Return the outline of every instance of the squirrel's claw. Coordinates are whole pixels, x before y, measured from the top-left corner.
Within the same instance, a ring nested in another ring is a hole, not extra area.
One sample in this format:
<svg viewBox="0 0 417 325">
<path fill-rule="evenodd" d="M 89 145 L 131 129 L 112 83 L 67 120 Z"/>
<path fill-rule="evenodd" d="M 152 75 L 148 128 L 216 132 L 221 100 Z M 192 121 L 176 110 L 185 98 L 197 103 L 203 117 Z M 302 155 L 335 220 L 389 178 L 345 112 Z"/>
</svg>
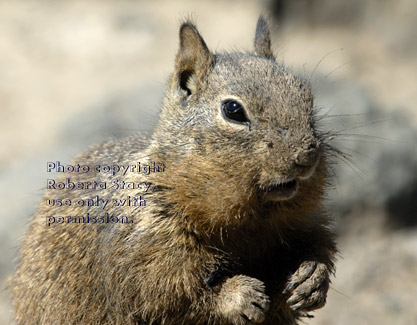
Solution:
<svg viewBox="0 0 417 325">
<path fill-rule="evenodd" d="M 287 301 L 287 302 L 292 310 L 303 311 L 311 311 L 323 307 L 325 303 L 330 281 L 329 278 L 329 269 L 325 264 L 313 261 L 307 261 L 302 263 L 295 273 L 291 277 L 289 283 L 282 293 L 291 293 Z"/>
</svg>

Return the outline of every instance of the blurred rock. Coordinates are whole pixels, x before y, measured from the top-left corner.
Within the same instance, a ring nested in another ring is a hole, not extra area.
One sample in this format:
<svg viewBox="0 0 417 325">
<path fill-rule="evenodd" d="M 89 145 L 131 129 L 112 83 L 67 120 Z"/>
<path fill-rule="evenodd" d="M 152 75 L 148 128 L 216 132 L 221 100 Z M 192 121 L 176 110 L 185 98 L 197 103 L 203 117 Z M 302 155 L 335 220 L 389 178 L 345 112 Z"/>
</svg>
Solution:
<svg viewBox="0 0 417 325">
<path fill-rule="evenodd" d="M 310 28 L 314 28 L 326 26 L 338 26 L 344 28 L 349 27 L 363 33 L 364 29 L 370 31 L 377 37 L 383 36 L 388 45 L 392 50 L 402 54 L 411 55 L 415 54 L 415 49 L 417 45 L 417 19 L 404 19 L 404 17 L 415 15 L 417 11 L 417 2 L 412 0 L 370 0 L 366 1 L 356 0 L 344 0 L 340 1 L 324 0 L 265 0 L 278 24 L 282 25 L 290 23 L 294 25 L 306 25 Z"/>
<path fill-rule="evenodd" d="M 321 121 L 323 128 L 335 134 L 334 146 L 344 152 L 334 158 L 339 163 L 335 166 L 336 184 L 336 190 L 330 192 L 332 204 L 341 215 L 363 211 L 370 208 L 387 210 L 390 224 L 397 226 L 407 226 L 417 225 L 417 129 L 413 126 L 412 119 L 403 111 L 388 113 L 383 107 L 379 107 L 371 97 L 358 84 L 351 80 L 336 81 L 317 91 L 316 101 L 323 107 L 330 110 Z"/>
</svg>

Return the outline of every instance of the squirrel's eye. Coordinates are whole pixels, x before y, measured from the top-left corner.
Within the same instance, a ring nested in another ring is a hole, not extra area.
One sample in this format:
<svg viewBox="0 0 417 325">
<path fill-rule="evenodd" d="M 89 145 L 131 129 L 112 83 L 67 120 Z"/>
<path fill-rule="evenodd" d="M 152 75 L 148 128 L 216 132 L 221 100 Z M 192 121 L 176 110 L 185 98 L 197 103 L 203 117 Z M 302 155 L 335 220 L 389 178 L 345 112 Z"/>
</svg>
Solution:
<svg viewBox="0 0 417 325">
<path fill-rule="evenodd" d="M 227 100 L 222 103 L 222 110 L 224 115 L 227 119 L 235 121 L 241 123 L 249 122 L 247 118 L 246 117 L 244 110 L 241 104 L 236 101 L 232 100 Z"/>
</svg>

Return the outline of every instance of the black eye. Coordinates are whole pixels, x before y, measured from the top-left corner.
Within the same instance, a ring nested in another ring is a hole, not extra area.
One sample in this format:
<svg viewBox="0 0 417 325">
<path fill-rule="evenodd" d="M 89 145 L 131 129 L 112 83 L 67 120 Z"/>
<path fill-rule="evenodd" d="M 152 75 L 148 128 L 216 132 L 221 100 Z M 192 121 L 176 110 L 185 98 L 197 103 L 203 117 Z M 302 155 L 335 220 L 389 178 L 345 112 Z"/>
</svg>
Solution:
<svg viewBox="0 0 417 325">
<path fill-rule="evenodd" d="M 249 122 L 247 118 L 246 117 L 244 110 L 241 104 L 236 101 L 232 100 L 227 100 L 222 103 L 222 110 L 224 115 L 227 119 L 241 123 L 244 123 Z"/>
</svg>

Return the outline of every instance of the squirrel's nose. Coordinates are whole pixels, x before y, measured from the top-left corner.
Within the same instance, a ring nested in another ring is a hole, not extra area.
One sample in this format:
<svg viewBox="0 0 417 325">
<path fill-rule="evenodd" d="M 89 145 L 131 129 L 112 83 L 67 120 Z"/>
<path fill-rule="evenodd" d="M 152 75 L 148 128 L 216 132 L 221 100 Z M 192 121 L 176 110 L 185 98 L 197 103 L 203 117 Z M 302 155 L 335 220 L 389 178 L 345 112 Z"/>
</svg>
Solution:
<svg viewBox="0 0 417 325">
<path fill-rule="evenodd" d="M 305 167 L 310 167 L 316 164 L 317 160 L 319 156 L 319 144 L 316 140 L 312 140 L 302 148 L 298 150 L 295 156 L 295 163 L 298 165 Z"/>
</svg>

